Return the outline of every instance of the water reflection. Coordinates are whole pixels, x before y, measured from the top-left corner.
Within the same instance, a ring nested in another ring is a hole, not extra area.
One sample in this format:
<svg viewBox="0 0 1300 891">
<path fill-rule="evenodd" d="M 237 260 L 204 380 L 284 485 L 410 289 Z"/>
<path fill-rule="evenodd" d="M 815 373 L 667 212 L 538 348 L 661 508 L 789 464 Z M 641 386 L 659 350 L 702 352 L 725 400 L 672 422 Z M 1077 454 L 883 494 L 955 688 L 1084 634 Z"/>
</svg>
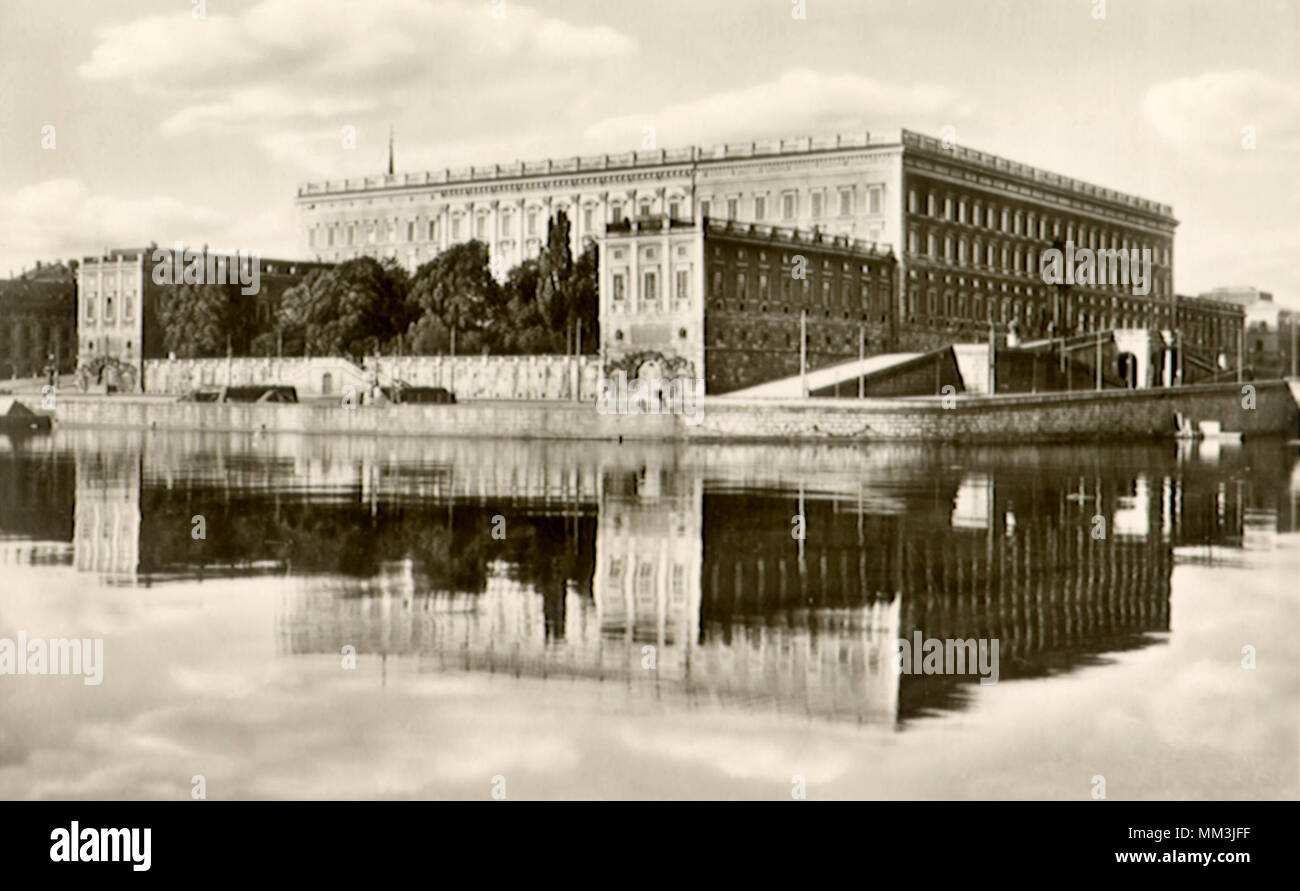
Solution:
<svg viewBox="0 0 1300 891">
<path fill-rule="evenodd" d="M 893 667 L 893 642 L 914 637 L 999 639 L 1002 682 L 1055 676 L 1164 641 L 1171 627 L 1171 577 L 1175 563 L 1239 563 L 1296 528 L 1298 499 L 1294 460 L 1279 443 L 1248 444 L 1208 456 L 1176 447 L 984 449 L 931 446 L 839 447 L 700 447 L 347 439 L 62 431 L 13 443 L 0 460 L 0 532 L 5 562 L 68 565 L 113 584 L 144 587 L 229 576 L 282 576 L 273 633 L 282 659 L 356 648 L 359 655 L 410 660 L 422 670 L 597 679 L 689 709 L 703 702 L 899 728 L 924 715 L 963 709 L 975 692 L 975 676 L 899 675 Z M 202 517 L 207 536 L 196 539 L 195 517 Z"/>
</svg>

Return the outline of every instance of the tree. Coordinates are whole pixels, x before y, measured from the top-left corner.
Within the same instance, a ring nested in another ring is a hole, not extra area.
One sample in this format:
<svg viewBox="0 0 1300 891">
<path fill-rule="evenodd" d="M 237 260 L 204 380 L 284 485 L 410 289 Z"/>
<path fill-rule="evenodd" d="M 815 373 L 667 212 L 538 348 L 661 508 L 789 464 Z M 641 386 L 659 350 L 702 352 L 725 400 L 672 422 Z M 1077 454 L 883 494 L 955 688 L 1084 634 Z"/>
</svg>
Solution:
<svg viewBox="0 0 1300 891">
<path fill-rule="evenodd" d="M 157 309 L 163 332 L 164 349 L 184 358 L 211 358 L 226 354 L 234 301 L 229 292 L 239 288 L 222 284 L 172 284 L 164 287 L 160 294 Z"/>
<path fill-rule="evenodd" d="M 407 298 L 409 278 L 394 262 L 382 264 L 372 258 L 362 256 L 330 269 L 314 271 L 300 284 L 285 292 L 281 300 L 280 322 L 285 339 L 286 353 L 301 338 L 303 348 L 313 354 L 360 357 L 393 348 L 397 338 L 413 320 L 413 308 Z"/>
<path fill-rule="evenodd" d="M 487 245 L 476 240 L 451 246 L 417 270 L 409 295 L 409 306 L 420 313 L 409 333 L 414 341 L 426 337 L 437 327 L 425 319 L 432 314 L 448 331 L 458 332 L 458 345 L 464 342 L 466 350 L 489 339 L 489 334 L 504 314 L 501 302 L 502 290 L 490 272 Z M 472 332 L 479 336 L 466 340 L 459 337 Z"/>
</svg>

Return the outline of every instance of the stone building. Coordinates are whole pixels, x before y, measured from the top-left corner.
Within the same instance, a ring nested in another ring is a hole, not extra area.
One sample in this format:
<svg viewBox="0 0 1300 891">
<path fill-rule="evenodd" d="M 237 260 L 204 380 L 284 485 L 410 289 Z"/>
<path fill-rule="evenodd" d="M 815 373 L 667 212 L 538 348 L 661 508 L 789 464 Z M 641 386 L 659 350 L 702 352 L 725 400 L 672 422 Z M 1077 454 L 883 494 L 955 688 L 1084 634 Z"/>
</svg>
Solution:
<svg viewBox="0 0 1300 891">
<path fill-rule="evenodd" d="M 802 333 L 806 332 L 809 368 L 889 349 L 893 339 L 893 291 L 897 264 L 890 248 L 836 235 L 704 218 L 699 226 L 686 221 L 646 217 L 624 224 L 612 224 L 600 244 L 600 326 L 606 374 L 622 370 L 630 378 L 704 378 L 706 393 L 722 393 L 799 373 Z"/>
<path fill-rule="evenodd" d="M 76 290 L 74 269 L 61 263 L 46 265 L 39 264 L 15 279 L 0 280 L 0 379 L 40 376 L 50 364 L 62 372 L 71 372 L 75 367 Z"/>
</svg>

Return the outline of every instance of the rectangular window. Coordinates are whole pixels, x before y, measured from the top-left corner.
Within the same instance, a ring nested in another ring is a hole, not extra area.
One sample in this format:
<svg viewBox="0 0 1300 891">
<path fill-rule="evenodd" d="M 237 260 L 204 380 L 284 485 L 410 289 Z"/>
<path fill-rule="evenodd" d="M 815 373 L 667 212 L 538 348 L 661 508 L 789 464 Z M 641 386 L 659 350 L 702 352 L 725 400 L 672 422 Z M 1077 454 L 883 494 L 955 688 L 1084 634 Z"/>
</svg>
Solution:
<svg viewBox="0 0 1300 891">
<path fill-rule="evenodd" d="M 823 214 L 823 194 L 821 191 L 812 193 L 811 200 L 811 215 L 815 218 L 820 218 Z"/>
<path fill-rule="evenodd" d="M 113 322 L 115 318 L 113 304 L 113 297 L 109 296 L 105 298 L 104 320 L 107 322 Z"/>
<path fill-rule="evenodd" d="M 327 246 L 331 247 L 334 245 L 335 237 L 335 233 L 333 228 L 327 229 Z"/>
<path fill-rule="evenodd" d="M 612 280 L 613 288 L 613 298 L 615 302 L 626 300 L 626 284 L 624 275 L 621 273 L 615 273 Z"/>
<path fill-rule="evenodd" d="M 611 221 L 616 224 L 621 223 L 623 220 L 622 203 L 617 201 L 611 203 Z"/>
<path fill-rule="evenodd" d="M 782 195 L 782 218 L 785 220 L 793 219 L 795 215 L 795 195 L 789 193 Z"/>
<path fill-rule="evenodd" d="M 910 189 L 908 195 L 908 211 L 911 213 L 918 213 L 918 203 L 917 194 L 915 189 Z"/>
<path fill-rule="evenodd" d="M 852 214 L 852 203 L 853 195 L 852 191 L 847 189 L 840 192 L 840 216 L 847 216 Z"/>
<path fill-rule="evenodd" d="M 643 279 L 643 290 L 642 295 L 644 303 L 656 303 L 658 298 L 657 289 L 657 275 L 655 271 L 651 270 L 647 270 L 644 274 Z"/>
<path fill-rule="evenodd" d="M 478 215 L 476 223 L 476 237 L 481 240 L 487 238 L 487 219 L 486 215 Z"/>
<path fill-rule="evenodd" d="M 765 218 L 765 210 L 766 200 L 765 196 L 756 196 L 754 205 L 755 211 L 755 221 L 763 221 Z"/>
<path fill-rule="evenodd" d="M 870 189 L 869 194 L 869 211 L 872 215 L 881 213 L 882 195 L 882 191 L 879 187 Z"/>
<path fill-rule="evenodd" d="M 593 226 L 593 214 L 591 206 L 589 205 L 583 209 L 583 230 L 589 232 Z"/>
<path fill-rule="evenodd" d="M 681 206 L 679 201 L 673 200 L 675 201 L 670 202 L 669 211 L 669 215 L 671 219 L 680 219 L 681 215 L 680 210 Z"/>
<path fill-rule="evenodd" d="M 729 198 L 727 201 L 727 218 L 733 221 L 737 219 L 738 209 L 738 199 L 734 198 Z"/>
<path fill-rule="evenodd" d="M 767 301 L 770 297 L 769 276 L 766 274 L 760 274 L 759 279 L 759 299 L 762 301 Z"/>
<path fill-rule="evenodd" d="M 701 201 L 700 210 L 702 217 L 708 218 L 707 217 L 711 216 L 711 201 L 706 199 L 706 200 Z"/>
<path fill-rule="evenodd" d="M 126 295 L 123 299 L 123 322 L 133 322 L 133 297 L 130 295 Z"/>
<path fill-rule="evenodd" d="M 537 212 L 535 208 L 530 208 L 527 212 L 527 234 L 534 237 L 537 233 Z"/>
<path fill-rule="evenodd" d="M 93 322 L 96 318 L 95 307 L 97 298 L 94 293 L 87 294 L 86 305 L 86 317 L 88 321 Z"/>
<path fill-rule="evenodd" d="M 915 254 L 918 250 L 918 236 L 916 231 L 913 230 L 908 232 L 908 251 Z"/>
<path fill-rule="evenodd" d="M 410 242 L 415 240 L 415 225 L 414 221 L 408 221 L 407 228 L 407 241 Z"/>
<path fill-rule="evenodd" d="M 747 300 L 747 274 L 740 270 L 737 274 L 737 291 L 736 295 L 738 300 Z"/>
<path fill-rule="evenodd" d="M 437 220 L 431 220 L 428 222 L 427 233 L 427 237 L 429 241 L 437 241 Z"/>
<path fill-rule="evenodd" d="M 461 217 L 458 215 L 453 217 L 452 224 L 452 239 L 458 241 L 461 237 Z M 349 237 L 349 244 L 351 243 L 351 239 Z"/>
<path fill-rule="evenodd" d="M 712 280 L 712 296 L 716 299 L 721 299 L 723 296 L 723 274 L 721 270 L 714 270 Z"/>
<path fill-rule="evenodd" d="M 681 301 L 688 300 L 690 296 L 689 289 L 689 284 L 690 276 L 688 270 L 683 269 L 676 272 L 676 298 Z"/>
</svg>

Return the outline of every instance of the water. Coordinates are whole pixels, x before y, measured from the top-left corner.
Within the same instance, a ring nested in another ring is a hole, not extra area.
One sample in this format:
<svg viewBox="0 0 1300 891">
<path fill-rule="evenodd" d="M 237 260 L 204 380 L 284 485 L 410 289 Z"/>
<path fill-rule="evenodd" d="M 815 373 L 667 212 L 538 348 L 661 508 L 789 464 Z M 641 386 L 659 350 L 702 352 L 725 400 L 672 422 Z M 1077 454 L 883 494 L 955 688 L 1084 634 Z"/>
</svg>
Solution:
<svg viewBox="0 0 1300 891">
<path fill-rule="evenodd" d="M 1109 799 L 1296 798 L 1300 795 L 1300 594 L 1300 476 L 1294 450 L 1273 441 L 1226 447 L 1020 448 L 616 445 L 65 431 L 0 446 L 0 638 L 103 638 L 103 683 L 90 687 L 78 677 L 0 676 L 0 798 L 188 798 L 199 775 L 209 798 L 488 798 L 495 787 L 513 798 L 788 798 L 801 782 L 810 798 L 1090 798 L 1102 776 Z M 893 642 L 921 638 L 998 640 L 998 676 L 898 674 Z"/>
</svg>

